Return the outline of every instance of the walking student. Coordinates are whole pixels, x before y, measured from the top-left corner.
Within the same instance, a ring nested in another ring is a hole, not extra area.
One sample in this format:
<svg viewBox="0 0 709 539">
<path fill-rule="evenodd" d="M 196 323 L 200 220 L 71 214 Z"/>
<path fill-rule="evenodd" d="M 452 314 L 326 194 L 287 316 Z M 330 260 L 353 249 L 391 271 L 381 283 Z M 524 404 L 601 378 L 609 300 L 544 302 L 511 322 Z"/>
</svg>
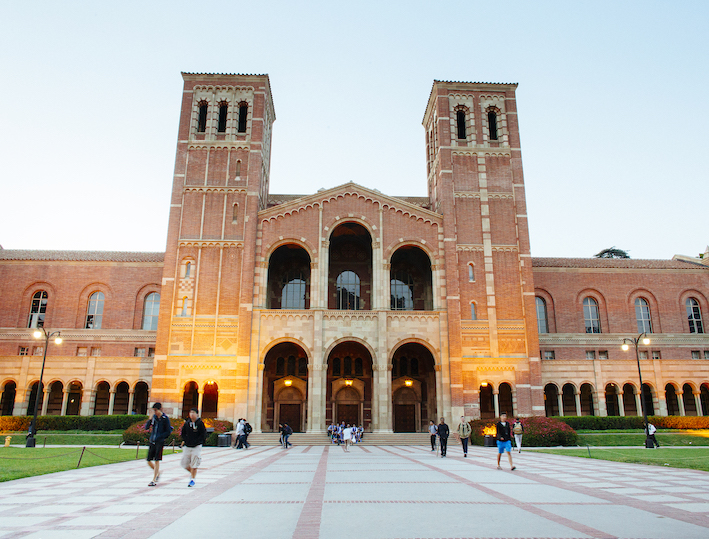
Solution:
<svg viewBox="0 0 709 539">
<path fill-rule="evenodd" d="M 244 444 L 245 440 L 244 436 L 245 432 L 245 422 L 243 418 L 239 418 L 235 430 L 236 440 L 236 444 L 235 449 L 246 449 L 246 446 Z"/>
<path fill-rule="evenodd" d="M 500 462 L 502 453 L 506 452 L 508 457 L 511 471 L 517 469 L 513 464 L 511 453 L 511 426 L 507 419 L 507 415 L 504 411 L 500 416 L 500 421 L 496 425 L 496 439 L 498 451 L 497 460 L 497 469 L 501 469 Z"/>
<path fill-rule="evenodd" d="M 191 476 L 188 487 L 194 487 L 197 470 L 201 462 L 201 453 L 202 447 L 205 443 L 206 431 L 205 425 L 199 416 L 199 412 L 197 408 L 191 408 L 188 420 L 184 422 L 181 431 L 181 436 L 183 440 L 183 450 L 181 462 L 181 466 L 187 470 Z"/>
<path fill-rule="evenodd" d="M 431 440 L 431 451 L 435 451 L 436 449 L 436 444 L 437 428 L 433 420 L 430 420 L 428 430 Z"/>
<path fill-rule="evenodd" d="M 524 428 L 522 423 L 519 417 L 514 419 L 515 421 L 512 427 L 513 435 L 514 435 L 515 443 L 519 453 L 521 453 L 522 443 L 522 439 L 524 432 Z"/>
<path fill-rule="evenodd" d="M 293 434 L 293 430 L 287 423 L 283 423 L 283 445 L 285 449 L 289 449 L 288 448 L 293 445 L 289 442 L 289 437 Z"/>
<path fill-rule="evenodd" d="M 446 457 L 447 447 L 447 443 L 450 432 L 450 430 L 443 417 L 441 417 L 440 422 L 437 428 L 437 432 L 441 449 L 441 456 L 442 458 Z"/>
<path fill-rule="evenodd" d="M 472 429 L 469 423 L 465 421 L 465 417 L 461 415 L 461 421 L 457 429 L 457 432 L 460 438 L 462 445 L 464 453 L 464 457 L 467 458 L 468 446 L 469 438 L 471 434 Z"/>
<path fill-rule="evenodd" d="M 149 438 L 149 445 L 147 457 L 147 463 L 153 470 L 153 480 L 147 485 L 152 487 L 157 485 L 160 474 L 160 461 L 162 460 L 164 440 L 168 437 L 172 430 L 169 419 L 161 410 L 161 403 L 157 402 L 152 405 L 152 416 L 147 422 L 144 428 L 150 433 Z"/>
<path fill-rule="evenodd" d="M 660 445 L 656 438 L 655 434 L 657 429 L 656 428 L 653 424 L 649 423 L 648 422 L 647 431 L 648 436 L 653 443 L 655 447 L 659 448 L 661 446 Z"/>
</svg>

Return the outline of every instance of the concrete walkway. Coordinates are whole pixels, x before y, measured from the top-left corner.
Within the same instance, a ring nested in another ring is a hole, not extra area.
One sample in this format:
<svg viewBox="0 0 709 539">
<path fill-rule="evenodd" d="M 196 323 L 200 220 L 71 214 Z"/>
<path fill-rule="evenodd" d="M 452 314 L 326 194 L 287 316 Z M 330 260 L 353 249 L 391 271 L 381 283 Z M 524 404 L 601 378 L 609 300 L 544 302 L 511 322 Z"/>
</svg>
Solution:
<svg viewBox="0 0 709 539">
<path fill-rule="evenodd" d="M 278 447 L 256 447 L 246 451 L 206 448 L 196 488 L 187 488 L 188 476 L 179 466 L 179 455 L 166 455 L 159 487 L 147 488 L 151 472 L 142 460 L 23 479 L 0 484 L 0 537 L 82 538 L 201 537 L 298 538 L 535 538 L 709 538 L 709 473 L 697 471 L 591 460 L 530 452 L 514 455 L 517 471 L 495 469 L 495 449 L 473 447 L 465 460 L 459 447 L 452 446 L 444 460 L 425 447 L 354 447 L 349 454 L 336 447 L 296 446 L 286 451 Z"/>
</svg>

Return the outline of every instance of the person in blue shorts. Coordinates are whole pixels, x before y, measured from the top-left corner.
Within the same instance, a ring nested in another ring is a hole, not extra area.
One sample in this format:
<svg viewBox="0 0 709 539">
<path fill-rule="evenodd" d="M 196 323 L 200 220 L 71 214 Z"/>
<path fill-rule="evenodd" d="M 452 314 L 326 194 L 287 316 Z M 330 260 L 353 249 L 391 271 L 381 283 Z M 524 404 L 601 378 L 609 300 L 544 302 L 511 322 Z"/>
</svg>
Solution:
<svg viewBox="0 0 709 539">
<path fill-rule="evenodd" d="M 511 441 L 512 437 L 511 426 L 507 419 L 507 414 L 503 411 L 500 416 L 500 421 L 496 423 L 496 441 L 498 450 L 497 459 L 497 469 L 501 469 L 500 462 L 502 453 L 506 452 L 508 457 L 511 471 L 517 469 L 513 464 L 511 453 Z"/>
</svg>

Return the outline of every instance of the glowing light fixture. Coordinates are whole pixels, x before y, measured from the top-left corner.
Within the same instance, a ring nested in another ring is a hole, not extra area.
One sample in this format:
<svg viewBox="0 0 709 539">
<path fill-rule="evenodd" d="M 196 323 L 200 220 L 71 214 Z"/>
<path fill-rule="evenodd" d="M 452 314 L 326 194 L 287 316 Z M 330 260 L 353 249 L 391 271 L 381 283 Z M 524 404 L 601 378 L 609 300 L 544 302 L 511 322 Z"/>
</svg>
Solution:
<svg viewBox="0 0 709 539">
<path fill-rule="evenodd" d="M 353 380 L 345 380 L 345 385 L 348 386 L 352 386 L 353 384 Z"/>
<path fill-rule="evenodd" d="M 486 382 L 482 382 L 481 385 L 483 387 L 487 387 L 488 385 L 488 383 Z"/>
<path fill-rule="evenodd" d="M 649 345 L 650 343 L 650 339 L 646 337 L 642 339 L 642 341 L 644 345 Z"/>
<path fill-rule="evenodd" d="M 408 387 L 412 387 L 413 383 L 413 380 L 408 379 L 406 380 L 405 381 L 405 385 Z"/>
<path fill-rule="evenodd" d="M 38 339 L 42 337 L 42 332 L 38 330 L 35 330 L 33 333 L 34 338 Z"/>
<path fill-rule="evenodd" d="M 292 380 L 288 379 L 289 380 L 285 380 L 284 384 L 289 387 L 293 384 Z"/>
<path fill-rule="evenodd" d="M 627 343 L 623 343 L 621 347 L 623 351 L 628 351 L 629 349 L 629 345 Z"/>
</svg>

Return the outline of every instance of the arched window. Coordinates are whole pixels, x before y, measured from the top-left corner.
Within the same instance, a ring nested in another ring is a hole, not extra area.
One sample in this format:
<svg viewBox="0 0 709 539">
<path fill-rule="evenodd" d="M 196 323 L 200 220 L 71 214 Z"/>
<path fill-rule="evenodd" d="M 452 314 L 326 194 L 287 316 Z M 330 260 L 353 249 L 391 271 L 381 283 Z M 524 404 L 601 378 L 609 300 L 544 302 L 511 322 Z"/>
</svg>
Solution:
<svg viewBox="0 0 709 539">
<path fill-rule="evenodd" d="M 477 320 L 476 309 L 476 305 L 475 303 L 471 303 L 470 306 L 471 320 Z"/>
<path fill-rule="evenodd" d="M 288 375 L 295 375 L 296 373 L 296 358 L 292 355 L 288 357 L 287 367 L 287 371 Z"/>
<path fill-rule="evenodd" d="M 688 298 L 686 301 L 686 308 L 688 319 L 690 333 L 704 333 L 700 306 L 698 301 L 694 298 Z"/>
<path fill-rule="evenodd" d="M 363 376 L 363 362 L 362 358 L 359 357 L 355 359 L 354 366 L 354 372 L 355 376 Z"/>
<path fill-rule="evenodd" d="M 241 176 L 241 160 L 237 160 L 236 165 L 235 171 L 235 175 L 237 178 Z"/>
<path fill-rule="evenodd" d="M 144 301 L 143 317 L 142 330 L 157 330 L 159 312 L 160 294 L 154 292 L 147 295 Z"/>
<path fill-rule="evenodd" d="M 347 376 L 351 376 L 352 374 L 352 361 L 351 357 L 348 356 L 344 358 L 344 375 Z"/>
<path fill-rule="evenodd" d="M 410 372 L 412 376 L 418 376 L 419 374 L 419 363 L 418 358 L 414 357 L 410 359 Z"/>
<path fill-rule="evenodd" d="M 298 363 L 298 376 L 304 377 L 307 376 L 307 362 L 306 358 L 299 358 Z"/>
<path fill-rule="evenodd" d="M 276 361 L 276 374 L 279 375 L 284 375 L 285 373 L 285 359 L 282 357 L 278 357 Z"/>
<path fill-rule="evenodd" d="M 244 102 L 239 104 L 238 121 L 238 133 L 245 133 L 247 124 L 248 104 Z"/>
<path fill-rule="evenodd" d="M 465 110 L 458 110 L 456 114 L 457 128 L 457 138 L 460 139 L 465 140 L 467 136 L 466 131 L 466 125 Z"/>
<path fill-rule="evenodd" d="M 191 274 L 191 262 L 187 262 L 185 266 L 185 278 L 190 278 Z"/>
<path fill-rule="evenodd" d="M 548 326 L 547 306 L 545 300 L 538 296 L 535 299 L 537 320 L 538 326 L 538 333 L 549 333 Z"/>
<path fill-rule="evenodd" d="M 33 295 L 27 328 L 36 328 L 44 326 L 44 322 L 48 299 L 48 294 L 44 291 L 38 291 Z"/>
<path fill-rule="evenodd" d="M 340 376 L 341 374 L 341 359 L 339 358 L 334 358 L 333 361 L 333 376 Z"/>
<path fill-rule="evenodd" d="M 233 205 L 232 224 L 236 224 L 238 221 L 239 204 L 238 203 L 234 203 Z"/>
<path fill-rule="evenodd" d="M 392 274 L 390 289 L 391 297 L 391 310 L 413 310 L 414 305 L 413 298 L 414 283 L 410 274 L 404 271 L 398 271 Z"/>
<path fill-rule="evenodd" d="M 228 105 L 225 101 L 219 103 L 218 129 L 218 133 L 225 133 L 226 131 L 227 121 Z"/>
<path fill-rule="evenodd" d="M 89 298 L 85 327 L 87 329 L 100 329 L 102 326 L 102 317 L 104 305 L 104 294 L 101 292 L 94 292 Z"/>
<path fill-rule="evenodd" d="M 469 282 L 473 282 L 475 281 L 474 266 L 471 262 L 469 265 L 468 263 L 468 272 Z"/>
<path fill-rule="evenodd" d="M 601 333 L 601 329 L 600 322 L 598 304 L 594 298 L 586 297 L 583 302 L 585 330 L 586 333 Z"/>
<path fill-rule="evenodd" d="M 359 310 L 360 306 L 360 279 L 357 274 L 351 271 L 344 271 L 338 276 L 336 281 L 337 291 L 337 308 L 343 310 Z"/>
<path fill-rule="evenodd" d="M 407 376 L 408 374 L 408 362 L 407 358 L 403 357 L 399 359 L 399 375 L 402 376 Z"/>
<path fill-rule="evenodd" d="M 306 297 L 306 281 L 301 271 L 296 270 L 287 272 L 283 275 L 282 284 L 281 309 L 305 309 Z"/>
<path fill-rule="evenodd" d="M 644 298 L 636 298 L 635 303 L 636 318 L 638 331 L 640 333 L 652 333 L 652 327 L 649 304 Z"/>
<path fill-rule="evenodd" d="M 185 296 L 182 299 L 182 308 L 180 316 L 184 317 L 188 316 L 188 298 L 189 297 Z"/>
<path fill-rule="evenodd" d="M 493 109 L 488 112 L 488 118 L 489 140 L 498 140 L 498 136 L 497 115 Z"/>
<path fill-rule="evenodd" d="M 207 116 L 208 105 L 206 101 L 202 101 L 199 103 L 199 107 L 198 124 L 197 129 L 200 134 L 206 132 Z"/>
</svg>

